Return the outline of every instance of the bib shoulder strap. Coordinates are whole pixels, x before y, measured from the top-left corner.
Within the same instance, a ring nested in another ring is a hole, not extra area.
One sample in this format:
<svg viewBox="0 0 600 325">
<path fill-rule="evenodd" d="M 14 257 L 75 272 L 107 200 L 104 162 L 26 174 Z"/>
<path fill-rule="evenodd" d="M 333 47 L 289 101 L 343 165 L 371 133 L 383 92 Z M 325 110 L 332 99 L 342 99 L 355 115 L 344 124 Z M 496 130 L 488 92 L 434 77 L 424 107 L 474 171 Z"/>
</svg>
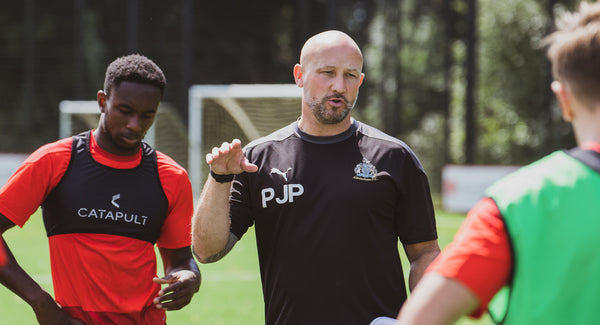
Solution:
<svg viewBox="0 0 600 325">
<path fill-rule="evenodd" d="M 564 151 L 566 154 L 580 161 L 592 169 L 599 173 L 600 173 L 600 153 L 592 150 L 585 150 L 578 147 Z"/>
</svg>

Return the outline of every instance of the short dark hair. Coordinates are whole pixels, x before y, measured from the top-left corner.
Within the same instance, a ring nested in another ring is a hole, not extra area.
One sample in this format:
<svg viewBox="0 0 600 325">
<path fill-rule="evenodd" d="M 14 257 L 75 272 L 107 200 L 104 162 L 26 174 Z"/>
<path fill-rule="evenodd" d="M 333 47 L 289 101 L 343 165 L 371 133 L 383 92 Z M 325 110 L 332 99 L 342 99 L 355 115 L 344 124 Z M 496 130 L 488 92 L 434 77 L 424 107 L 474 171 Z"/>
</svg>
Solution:
<svg viewBox="0 0 600 325">
<path fill-rule="evenodd" d="M 596 102 L 600 100 L 600 3 L 590 3 L 582 2 L 576 12 L 565 12 L 557 20 L 558 29 L 546 38 L 544 42 L 547 47 L 547 55 L 552 63 L 554 79 L 567 84 L 580 99 Z"/>
<path fill-rule="evenodd" d="M 104 85 L 104 90 L 107 97 L 110 97 L 111 90 L 122 82 L 127 81 L 152 85 L 158 87 L 161 92 L 161 99 L 164 94 L 164 90 L 166 85 L 166 79 L 162 71 L 153 61 L 142 55 L 136 54 L 120 57 L 109 64 L 106 71 Z"/>
</svg>

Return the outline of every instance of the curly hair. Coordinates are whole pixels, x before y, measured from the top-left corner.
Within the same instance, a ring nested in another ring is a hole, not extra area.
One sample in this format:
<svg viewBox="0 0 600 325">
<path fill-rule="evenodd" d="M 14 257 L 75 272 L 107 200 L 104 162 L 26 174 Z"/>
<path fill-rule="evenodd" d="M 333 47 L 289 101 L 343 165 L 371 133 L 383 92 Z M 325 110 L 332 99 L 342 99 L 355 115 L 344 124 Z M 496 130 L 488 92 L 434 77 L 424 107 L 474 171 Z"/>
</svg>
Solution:
<svg viewBox="0 0 600 325">
<path fill-rule="evenodd" d="M 107 67 L 104 84 L 104 90 L 107 97 L 110 97 L 111 90 L 119 85 L 122 81 L 127 81 L 152 85 L 158 87 L 161 92 L 161 98 L 164 94 L 164 90 L 166 85 L 166 79 L 162 71 L 153 61 L 142 55 L 136 54 L 120 57 L 116 59 Z"/>
</svg>

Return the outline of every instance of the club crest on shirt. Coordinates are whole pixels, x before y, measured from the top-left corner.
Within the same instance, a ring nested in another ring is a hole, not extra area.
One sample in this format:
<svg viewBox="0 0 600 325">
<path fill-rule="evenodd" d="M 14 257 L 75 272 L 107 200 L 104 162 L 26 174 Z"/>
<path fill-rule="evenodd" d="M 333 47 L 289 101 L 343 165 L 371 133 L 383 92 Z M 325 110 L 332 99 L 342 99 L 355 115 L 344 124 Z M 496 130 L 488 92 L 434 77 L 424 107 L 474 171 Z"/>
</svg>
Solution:
<svg viewBox="0 0 600 325">
<path fill-rule="evenodd" d="M 377 175 L 377 170 L 375 166 L 374 165 L 370 163 L 370 161 L 363 157 L 362 162 L 356 165 L 354 169 L 355 175 L 353 178 L 355 179 L 367 181 L 373 181 L 377 180 L 376 173 Z"/>
</svg>

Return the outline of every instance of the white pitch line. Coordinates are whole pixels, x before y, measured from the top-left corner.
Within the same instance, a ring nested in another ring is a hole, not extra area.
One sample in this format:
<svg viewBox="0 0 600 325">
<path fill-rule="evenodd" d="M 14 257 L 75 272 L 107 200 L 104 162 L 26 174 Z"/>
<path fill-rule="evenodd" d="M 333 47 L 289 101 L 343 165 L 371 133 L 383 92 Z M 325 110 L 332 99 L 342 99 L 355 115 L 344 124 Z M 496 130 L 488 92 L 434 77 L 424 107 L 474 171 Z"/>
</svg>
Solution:
<svg viewBox="0 0 600 325">
<path fill-rule="evenodd" d="M 203 281 L 224 282 L 234 282 L 257 281 L 261 280 L 259 272 L 247 271 L 201 271 Z M 51 274 L 35 274 L 30 276 L 38 283 L 42 285 L 52 285 L 52 279 Z"/>
<path fill-rule="evenodd" d="M 259 272 L 245 271 L 213 271 L 205 272 L 201 270 L 203 281 L 227 282 L 234 281 L 259 281 L 261 280 Z"/>
</svg>

